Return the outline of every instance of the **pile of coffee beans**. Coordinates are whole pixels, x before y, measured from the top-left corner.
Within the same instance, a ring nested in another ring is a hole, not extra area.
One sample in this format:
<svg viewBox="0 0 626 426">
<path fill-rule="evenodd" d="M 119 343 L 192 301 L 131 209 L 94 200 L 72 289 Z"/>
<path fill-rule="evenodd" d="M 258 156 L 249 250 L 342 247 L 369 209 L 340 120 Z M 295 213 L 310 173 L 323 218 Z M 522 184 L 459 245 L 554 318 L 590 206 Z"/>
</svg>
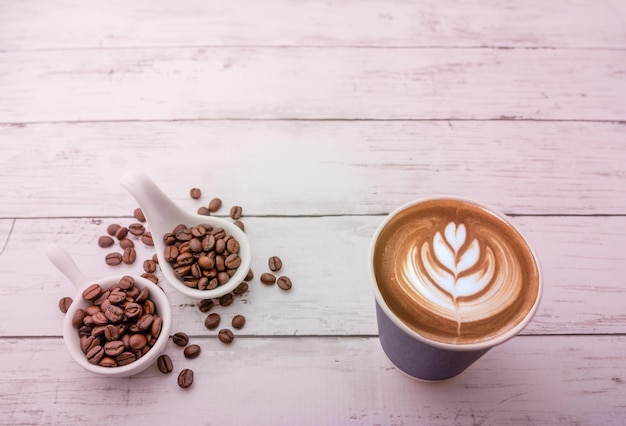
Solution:
<svg viewBox="0 0 626 426">
<path fill-rule="evenodd" d="M 171 233 L 164 234 L 163 238 L 165 245 L 164 256 L 174 269 L 175 275 L 188 287 L 203 290 L 210 290 L 226 283 L 234 275 L 241 263 L 241 259 L 239 255 L 240 246 L 239 242 L 221 227 L 215 228 L 209 224 L 201 224 L 190 228 L 183 224 L 179 224 Z"/>
<path fill-rule="evenodd" d="M 134 278 L 130 276 L 123 276 L 118 283 L 105 290 L 99 283 L 92 284 L 82 292 L 82 298 L 91 303 L 84 309 L 80 308 L 76 310 L 72 318 L 72 324 L 78 331 L 80 339 L 80 346 L 90 363 L 106 367 L 115 367 L 129 364 L 140 358 L 148 352 L 156 342 L 161 332 L 162 321 L 152 300 L 148 288 L 139 289 L 135 284 Z"/>
</svg>

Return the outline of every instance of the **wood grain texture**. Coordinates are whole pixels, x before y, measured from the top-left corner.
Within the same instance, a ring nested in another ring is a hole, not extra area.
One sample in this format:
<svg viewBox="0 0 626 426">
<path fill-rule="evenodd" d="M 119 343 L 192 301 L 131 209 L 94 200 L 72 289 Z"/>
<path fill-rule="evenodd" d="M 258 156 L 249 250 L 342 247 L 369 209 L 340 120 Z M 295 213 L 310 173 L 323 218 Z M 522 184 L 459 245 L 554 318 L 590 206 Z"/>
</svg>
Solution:
<svg viewBox="0 0 626 426">
<path fill-rule="evenodd" d="M 252 268 L 256 276 L 250 283 L 250 291 L 230 306 L 214 308 L 228 324 L 233 315 L 240 313 L 249 318 L 244 334 L 257 336 L 330 335 L 358 335 L 369 336 L 377 334 L 373 297 L 369 282 L 367 258 L 370 239 L 382 218 L 377 216 L 356 217 L 341 216 L 316 218 L 246 218 L 246 223 L 253 250 Z M 626 318 L 623 307 L 626 294 L 626 217 L 541 217 L 517 217 L 513 219 L 536 250 L 544 274 L 544 295 L 535 319 L 525 330 L 525 334 L 626 334 Z M 0 255 L 0 274 L 3 278 L 0 295 L 5 300 L 11 300 L 11 306 L 36 305 L 34 310 L 0 309 L 0 336 L 60 336 L 63 317 L 56 304 L 61 297 L 75 295 L 72 285 L 50 263 L 45 256 L 46 245 L 55 242 L 67 248 L 86 275 L 95 279 L 106 276 L 143 273 L 141 263 L 155 252 L 137 242 L 138 262 L 131 266 L 108 267 L 104 262 L 104 255 L 114 249 L 101 249 L 96 244 L 97 236 L 105 234 L 106 226 L 120 219 L 20 219 L 16 221 L 6 252 Z M 196 335 L 216 334 L 205 329 L 203 323 L 206 316 L 197 309 L 195 300 L 179 294 L 165 282 L 161 282 L 173 305 L 174 327 Z M 274 255 L 280 256 L 285 264 L 280 273 L 290 276 L 295 284 L 288 293 L 259 282 L 260 273 L 268 272 L 267 259 Z M 24 259 L 35 264 L 36 268 L 14 265 L 26 265 Z M 123 219 L 122 225 L 133 223 L 130 219 Z"/>
<path fill-rule="evenodd" d="M 111 424 L 122 420 L 127 423 L 147 424 L 156 419 L 164 423 L 237 425 L 248 422 L 252 412 L 257 425 L 295 424 L 304 425 L 336 424 L 373 425 L 450 425 L 591 424 L 622 425 L 626 407 L 623 398 L 626 369 L 626 340 L 622 337 L 518 337 L 491 351 L 461 375 L 448 381 L 434 384 L 418 382 L 407 378 L 392 368 L 375 338 L 237 338 L 229 347 L 212 338 L 192 338 L 204 351 L 196 360 L 183 359 L 182 350 L 171 343 L 165 351 L 173 358 L 175 371 L 166 377 L 153 368 L 129 379 L 105 379 L 85 374 L 65 353 L 61 339 L 2 339 L 0 358 L 9 360 L 0 364 L 0 397 L 4 422 L 12 424 L 46 424 L 69 423 Z M 176 377 L 181 368 L 192 368 L 195 373 L 193 386 L 185 390 L 177 388 Z"/>
<path fill-rule="evenodd" d="M 626 214 L 626 152 L 623 148 L 626 126 L 612 123 L 492 122 L 420 122 L 195 121 L 181 122 L 44 124 L 19 126 L 0 126 L 0 217 L 127 216 L 135 209 L 134 199 L 119 185 L 119 178 L 129 169 L 136 168 L 151 176 L 165 192 L 184 208 L 195 211 L 215 196 L 222 197 L 225 206 L 242 205 L 247 216 L 290 215 L 384 214 L 413 199 L 445 194 L 469 197 L 514 214 Z M 204 192 L 203 200 L 190 200 L 188 190 L 199 186 Z"/>
<path fill-rule="evenodd" d="M 609 50 L 423 49 L 333 48 L 280 48 L 238 47 L 226 48 L 195 48 L 124 49 L 120 50 L 61 50 L 26 52 L 7 52 L 0 54 L 0 123 L 68 121 L 216 119 L 497 119 L 568 120 L 623 120 L 626 114 L 622 93 L 626 92 L 626 74 L 623 67 L 626 52 Z"/>
<path fill-rule="evenodd" d="M 131 3 L 119 0 L 91 6 L 76 0 L 67 0 L 45 3 L 30 1 L 8 2 L 0 10 L 0 50 L 66 48 L 111 48 L 145 46 L 199 46 L 245 45 L 284 46 L 303 45 L 326 46 L 444 46 L 448 47 L 471 46 L 552 47 L 570 48 L 626 47 L 626 31 L 618 13 L 619 0 L 610 5 L 590 0 L 526 1 L 522 4 L 510 1 L 419 1 L 303 1 L 271 0 L 260 3 L 251 0 L 219 1 L 184 0 L 176 3 L 144 0 Z M 63 11 L 61 20 L 58 11 Z"/>
</svg>

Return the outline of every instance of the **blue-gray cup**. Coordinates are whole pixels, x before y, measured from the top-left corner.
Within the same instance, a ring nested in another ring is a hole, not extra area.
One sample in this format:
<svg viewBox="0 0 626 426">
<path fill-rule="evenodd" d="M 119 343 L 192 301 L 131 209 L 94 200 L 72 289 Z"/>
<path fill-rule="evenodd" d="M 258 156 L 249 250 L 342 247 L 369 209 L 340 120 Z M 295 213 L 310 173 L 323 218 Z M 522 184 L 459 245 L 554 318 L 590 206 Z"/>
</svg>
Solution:
<svg viewBox="0 0 626 426">
<path fill-rule="evenodd" d="M 503 213 L 468 200 L 447 197 L 418 200 L 400 207 L 386 217 L 375 232 L 369 251 L 370 279 L 375 297 L 379 339 L 384 352 L 395 367 L 412 378 L 427 381 L 438 381 L 451 378 L 463 372 L 489 350 L 515 336 L 531 321 L 538 307 L 541 295 L 541 275 L 536 255 L 526 239 Z M 402 287 L 402 291 L 390 290 Z"/>
</svg>

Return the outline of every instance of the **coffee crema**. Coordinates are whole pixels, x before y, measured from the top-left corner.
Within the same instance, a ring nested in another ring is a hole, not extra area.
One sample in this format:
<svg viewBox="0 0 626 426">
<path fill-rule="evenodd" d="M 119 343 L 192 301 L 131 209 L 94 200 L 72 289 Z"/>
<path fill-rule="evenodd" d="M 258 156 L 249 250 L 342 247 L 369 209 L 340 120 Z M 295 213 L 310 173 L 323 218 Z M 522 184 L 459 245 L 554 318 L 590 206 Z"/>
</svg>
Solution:
<svg viewBox="0 0 626 426">
<path fill-rule="evenodd" d="M 376 282 L 385 303 L 399 319 L 418 334 L 431 340 L 458 345 L 482 342 L 496 338 L 521 323 L 532 309 L 539 294 L 540 277 L 536 259 L 524 238 L 516 229 L 501 217 L 472 202 L 454 199 L 434 199 L 415 204 L 393 215 L 380 230 L 373 252 L 373 265 Z"/>
</svg>

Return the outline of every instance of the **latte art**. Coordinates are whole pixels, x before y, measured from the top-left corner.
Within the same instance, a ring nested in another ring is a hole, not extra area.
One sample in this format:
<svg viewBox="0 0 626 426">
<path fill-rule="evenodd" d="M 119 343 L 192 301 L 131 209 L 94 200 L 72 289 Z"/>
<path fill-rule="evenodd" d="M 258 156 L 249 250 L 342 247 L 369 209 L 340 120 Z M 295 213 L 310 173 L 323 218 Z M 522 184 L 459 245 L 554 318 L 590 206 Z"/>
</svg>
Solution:
<svg viewBox="0 0 626 426">
<path fill-rule="evenodd" d="M 533 305 L 538 293 L 538 271 L 532 252 L 521 235 L 506 221 L 469 202 L 454 200 L 432 200 L 411 207 L 390 219 L 380 233 L 374 253 L 374 270 L 380 292 L 392 311 L 404 322 L 420 334 L 434 340 L 455 344 L 472 343 L 490 339 L 509 330 L 522 321 Z"/>
</svg>

